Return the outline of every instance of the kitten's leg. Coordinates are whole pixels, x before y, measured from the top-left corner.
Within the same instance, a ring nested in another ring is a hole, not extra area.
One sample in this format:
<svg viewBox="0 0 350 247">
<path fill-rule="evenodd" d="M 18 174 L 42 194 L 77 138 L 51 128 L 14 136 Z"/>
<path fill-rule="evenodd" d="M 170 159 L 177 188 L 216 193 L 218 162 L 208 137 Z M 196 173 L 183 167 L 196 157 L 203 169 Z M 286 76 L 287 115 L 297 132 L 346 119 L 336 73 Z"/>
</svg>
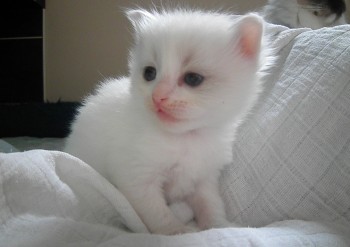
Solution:
<svg viewBox="0 0 350 247">
<path fill-rule="evenodd" d="M 219 193 L 218 182 L 213 179 L 208 179 L 210 180 L 201 181 L 198 185 L 194 194 L 187 199 L 189 204 L 192 208 L 199 228 L 201 229 L 218 228 L 229 227 L 233 227 L 237 226 L 227 220 L 223 201 Z"/>
<path fill-rule="evenodd" d="M 166 203 L 165 199 L 161 190 L 155 186 L 146 185 L 148 186 L 137 186 L 140 188 L 129 190 L 120 188 L 121 191 L 126 197 L 149 230 L 150 232 L 155 233 L 168 235 L 179 234 L 189 232 L 193 232 L 195 228 L 190 227 L 185 225 L 178 219 L 175 216 Z"/>
<path fill-rule="evenodd" d="M 182 201 L 183 202 L 176 202 L 169 205 L 170 210 L 172 211 L 176 218 L 177 218 L 182 222 L 186 224 L 190 222 L 194 219 L 194 216 L 192 208 L 186 202 Z"/>
</svg>

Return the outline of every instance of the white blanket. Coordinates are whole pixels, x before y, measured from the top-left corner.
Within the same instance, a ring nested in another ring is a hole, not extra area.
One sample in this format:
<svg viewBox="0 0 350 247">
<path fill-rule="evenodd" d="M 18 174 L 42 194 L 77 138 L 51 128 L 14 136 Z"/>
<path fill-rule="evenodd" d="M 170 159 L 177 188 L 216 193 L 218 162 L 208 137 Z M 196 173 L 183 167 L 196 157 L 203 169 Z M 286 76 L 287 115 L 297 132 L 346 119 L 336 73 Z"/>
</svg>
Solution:
<svg viewBox="0 0 350 247">
<path fill-rule="evenodd" d="M 234 162 L 226 167 L 221 180 L 221 189 L 227 209 L 229 219 L 242 224 L 243 228 L 213 229 L 197 233 L 174 236 L 161 236 L 148 234 L 145 226 L 122 194 L 95 171 L 80 160 L 61 152 L 38 150 L 0 155 L 0 246 L 189 246 L 350 246 L 350 46 L 350 25 L 315 31 L 305 29 L 291 30 L 271 25 L 269 32 L 274 35 L 273 45 L 280 56 L 275 67 L 271 71 L 259 104 L 246 122 L 240 129 L 233 150 Z"/>
<path fill-rule="evenodd" d="M 241 246 L 314 246 L 347 246 L 349 239 L 345 238 L 347 229 L 338 225 L 325 224 L 301 221 L 286 221 L 272 224 L 262 228 L 215 229 L 197 233 L 169 237 L 146 234 L 131 234 L 123 230 L 123 223 L 134 232 L 148 232 L 145 227 L 122 194 L 91 168 L 81 161 L 64 153 L 52 151 L 36 150 L 22 153 L 0 154 L 1 173 L 0 202 L 0 218 L 1 222 L 0 235 L 0 246 L 100 246 Z"/>
</svg>

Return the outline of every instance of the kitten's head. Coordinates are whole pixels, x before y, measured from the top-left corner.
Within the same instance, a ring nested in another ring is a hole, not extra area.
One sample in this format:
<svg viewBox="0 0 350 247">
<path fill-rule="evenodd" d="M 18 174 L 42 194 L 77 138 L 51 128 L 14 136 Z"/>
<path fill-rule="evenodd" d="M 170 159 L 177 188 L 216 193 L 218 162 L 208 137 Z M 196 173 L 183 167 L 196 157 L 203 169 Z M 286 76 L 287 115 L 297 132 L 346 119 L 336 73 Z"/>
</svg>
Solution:
<svg viewBox="0 0 350 247">
<path fill-rule="evenodd" d="M 241 17 L 235 17 L 223 14 L 208 12 L 177 10 L 173 12 L 150 12 L 143 10 L 131 10 L 126 13 L 135 28 L 135 45 L 131 51 L 129 64 L 133 90 L 136 97 L 142 98 L 154 121 L 170 132 L 178 133 L 185 132 L 205 127 L 216 126 L 237 120 L 247 113 L 255 101 L 260 88 L 260 78 L 259 71 L 262 65 L 262 51 L 263 23 L 261 18 L 252 14 Z"/>
</svg>

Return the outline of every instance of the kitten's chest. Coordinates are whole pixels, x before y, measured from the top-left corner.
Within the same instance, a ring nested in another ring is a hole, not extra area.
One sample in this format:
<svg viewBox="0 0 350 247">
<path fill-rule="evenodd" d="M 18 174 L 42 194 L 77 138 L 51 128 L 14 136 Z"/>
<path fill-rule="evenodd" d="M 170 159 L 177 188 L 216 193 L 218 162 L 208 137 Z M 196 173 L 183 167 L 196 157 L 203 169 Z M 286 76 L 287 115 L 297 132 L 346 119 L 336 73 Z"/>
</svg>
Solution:
<svg viewBox="0 0 350 247">
<path fill-rule="evenodd" d="M 163 186 L 163 190 L 166 198 L 168 202 L 176 201 L 181 200 L 188 195 L 194 193 L 197 184 L 200 180 L 205 178 L 207 175 L 203 166 L 202 171 L 194 166 L 194 163 L 183 162 L 179 162 L 174 164 L 168 168 L 164 170 L 162 174 L 164 178 Z"/>
<path fill-rule="evenodd" d="M 231 157 L 228 153 L 222 152 L 220 148 L 221 143 L 214 141 L 210 142 L 204 138 L 195 139 L 184 140 L 172 144 L 176 147 L 176 151 L 170 149 L 168 154 L 169 160 L 164 160 L 161 166 L 161 174 L 164 178 L 163 189 L 166 197 L 168 201 L 180 200 L 186 196 L 192 194 L 195 190 L 196 186 L 201 180 L 205 179 L 209 176 L 216 176 L 222 167 Z"/>
</svg>

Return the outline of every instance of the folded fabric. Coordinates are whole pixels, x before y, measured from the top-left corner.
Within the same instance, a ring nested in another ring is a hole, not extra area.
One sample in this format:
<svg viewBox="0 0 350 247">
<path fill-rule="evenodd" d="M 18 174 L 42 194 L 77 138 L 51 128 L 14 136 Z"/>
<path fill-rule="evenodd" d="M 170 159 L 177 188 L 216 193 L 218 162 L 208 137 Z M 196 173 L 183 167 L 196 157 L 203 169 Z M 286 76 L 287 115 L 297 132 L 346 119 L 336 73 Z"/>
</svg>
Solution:
<svg viewBox="0 0 350 247">
<path fill-rule="evenodd" d="M 27 152 L 8 154 L 0 154 L 0 246 L 101 246 L 241 246 L 348 246 L 350 233 L 348 228 L 341 225 L 300 221 L 283 221 L 260 228 L 238 228 L 214 229 L 197 233 L 174 236 L 164 236 L 147 234 L 146 228 L 126 199 L 117 189 L 91 168 L 80 160 L 65 153 L 52 151 L 36 150 Z"/>
</svg>

